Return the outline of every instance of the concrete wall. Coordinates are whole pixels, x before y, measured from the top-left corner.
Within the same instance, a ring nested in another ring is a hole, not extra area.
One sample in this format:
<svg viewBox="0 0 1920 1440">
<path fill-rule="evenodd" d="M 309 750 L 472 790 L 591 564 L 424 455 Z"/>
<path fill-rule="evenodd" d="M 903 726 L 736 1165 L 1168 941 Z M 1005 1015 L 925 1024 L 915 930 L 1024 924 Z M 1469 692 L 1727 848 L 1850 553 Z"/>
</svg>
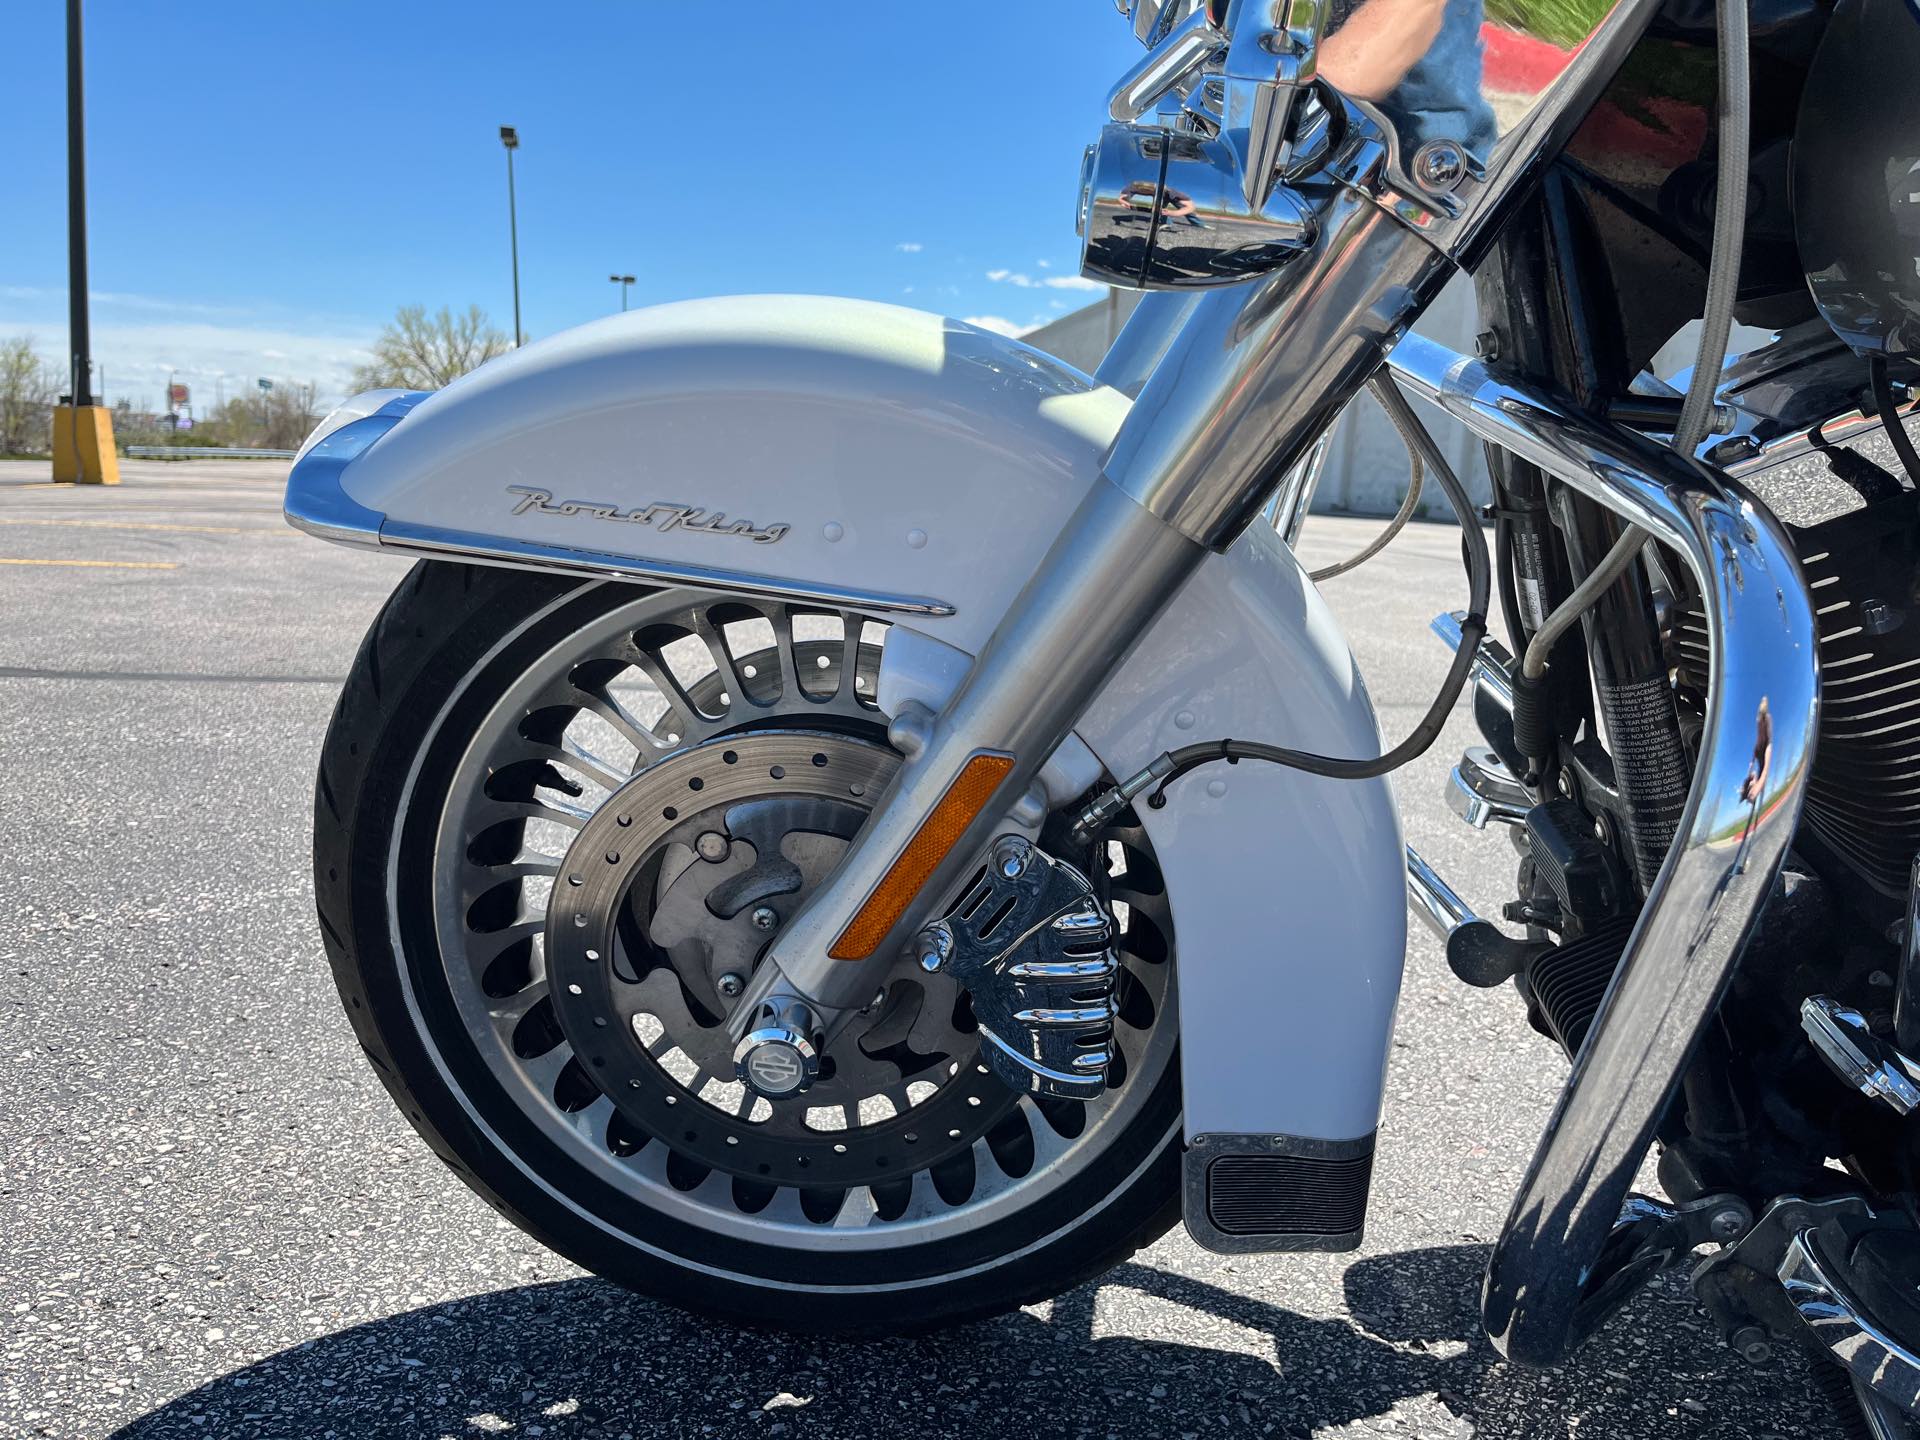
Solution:
<svg viewBox="0 0 1920 1440">
<path fill-rule="evenodd" d="M 1364 393 L 1340 419 L 1313 507 L 1315 513 L 1391 515 L 1404 499 L 1409 470 L 1404 445 L 1374 400 Z M 1024 340 L 1088 372 L 1094 370 L 1139 298 L 1137 292 L 1115 291 L 1102 300 L 1026 335 Z M 1442 294 L 1415 330 L 1456 350 L 1471 351 L 1478 328 L 1472 280 L 1461 275 Z M 1478 502 L 1490 500 L 1482 448 L 1464 429 L 1425 407 L 1419 407 L 1442 451 Z M 1426 485 L 1418 515 L 1429 518 L 1450 518 L 1451 512 L 1436 486 Z"/>
</svg>

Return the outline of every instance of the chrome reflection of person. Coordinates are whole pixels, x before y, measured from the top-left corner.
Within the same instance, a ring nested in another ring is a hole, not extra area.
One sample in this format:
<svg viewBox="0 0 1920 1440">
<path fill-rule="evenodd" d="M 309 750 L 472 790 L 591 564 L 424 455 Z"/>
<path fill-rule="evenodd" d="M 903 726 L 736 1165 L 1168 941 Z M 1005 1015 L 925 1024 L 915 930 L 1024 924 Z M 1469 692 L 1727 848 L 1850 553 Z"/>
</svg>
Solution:
<svg viewBox="0 0 1920 1440">
<path fill-rule="evenodd" d="M 1409 150 L 1435 139 L 1455 139 L 1483 164 L 1497 137 L 1494 116 L 1482 93 L 1482 0 L 1367 0 L 1357 5 L 1335 0 L 1317 60 L 1320 75 L 1351 99 L 1373 105 L 1394 122 Z"/>
</svg>

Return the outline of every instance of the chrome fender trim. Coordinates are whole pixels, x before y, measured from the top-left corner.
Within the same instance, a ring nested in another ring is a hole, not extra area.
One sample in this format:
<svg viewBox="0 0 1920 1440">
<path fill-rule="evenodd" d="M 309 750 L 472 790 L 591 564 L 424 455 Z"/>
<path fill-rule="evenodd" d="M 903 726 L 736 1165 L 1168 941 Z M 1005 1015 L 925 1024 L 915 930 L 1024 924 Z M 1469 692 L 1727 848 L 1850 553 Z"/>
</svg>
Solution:
<svg viewBox="0 0 1920 1440">
<path fill-rule="evenodd" d="M 816 583 L 784 581 L 776 576 L 621 555 L 605 551 L 547 545 L 449 528 L 394 521 L 353 501 L 339 484 L 337 472 L 307 462 L 290 477 L 284 513 L 292 526 L 331 542 L 388 550 L 425 558 L 458 559 L 608 579 L 702 589 L 774 599 L 819 602 L 833 607 L 928 616 L 950 616 L 957 612 L 953 604 L 935 598 Z"/>
<path fill-rule="evenodd" d="M 407 395 L 404 407 L 398 402 L 331 432 L 304 449 L 289 475 L 283 514 L 292 526 L 318 538 L 345 545 L 388 550 L 428 558 L 456 558 L 511 567 L 543 569 L 588 577 L 706 589 L 780 600 L 819 602 L 833 607 L 941 617 L 954 615 L 955 606 L 939 599 L 828 584 L 796 582 L 769 575 L 543 543 L 537 541 L 393 519 L 354 500 L 341 482 L 346 465 L 395 425 L 422 395 Z"/>
<path fill-rule="evenodd" d="M 1703 1029 L 1718 1005 L 1796 829 L 1815 741 L 1818 703 L 1817 635 L 1812 609 L 1791 543 L 1782 526 L 1726 476 L 1418 336 L 1402 339 L 1388 362 L 1397 380 L 1474 431 L 1647 530 L 1684 557 L 1701 588 L 1712 640 L 1708 706 L 1698 763 L 1678 839 L 1662 867 L 1489 1262 L 1482 1307 L 1490 1336 L 1508 1360 L 1537 1367 L 1558 1363 L 1582 1337 L 1577 1320 L 1582 1289 Z"/>
</svg>

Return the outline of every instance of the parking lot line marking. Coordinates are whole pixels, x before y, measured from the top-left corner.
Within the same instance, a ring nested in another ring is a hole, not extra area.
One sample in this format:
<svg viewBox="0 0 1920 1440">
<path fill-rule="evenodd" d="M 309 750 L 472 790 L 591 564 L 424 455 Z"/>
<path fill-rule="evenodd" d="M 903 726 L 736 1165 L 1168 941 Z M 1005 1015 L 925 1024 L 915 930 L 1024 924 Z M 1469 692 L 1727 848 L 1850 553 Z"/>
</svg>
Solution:
<svg viewBox="0 0 1920 1440">
<path fill-rule="evenodd" d="M 335 675 L 275 675 L 224 673 L 99 670 L 66 670 L 0 665 L 0 680 L 104 681 L 118 683 L 144 682 L 161 683 L 205 683 L 225 685 L 277 685 L 324 686 L 337 690 L 346 683 L 346 677 Z"/>
<path fill-rule="evenodd" d="M 276 537 L 296 538 L 299 533 L 286 526 L 221 526 L 87 519 L 43 519 L 9 518 L 0 520 L 0 525 L 25 526 L 103 528 L 211 534 L 258 534 Z"/>
<path fill-rule="evenodd" d="M 175 562 L 140 562 L 76 559 L 13 558 L 0 557 L 0 565 L 42 566 L 96 568 L 157 569 L 169 570 L 181 567 Z"/>
</svg>

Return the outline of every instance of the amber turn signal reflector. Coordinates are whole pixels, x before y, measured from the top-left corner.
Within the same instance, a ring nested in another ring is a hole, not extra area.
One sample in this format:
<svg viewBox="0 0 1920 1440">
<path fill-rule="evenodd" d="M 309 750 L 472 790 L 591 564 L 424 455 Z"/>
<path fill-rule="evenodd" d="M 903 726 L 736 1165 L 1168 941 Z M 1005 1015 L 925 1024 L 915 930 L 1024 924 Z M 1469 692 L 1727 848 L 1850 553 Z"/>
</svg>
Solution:
<svg viewBox="0 0 1920 1440">
<path fill-rule="evenodd" d="M 837 960 L 862 960 L 873 954 L 929 878 L 1015 766 L 1012 755 L 981 752 L 971 757 L 934 809 L 828 953 Z"/>
</svg>

